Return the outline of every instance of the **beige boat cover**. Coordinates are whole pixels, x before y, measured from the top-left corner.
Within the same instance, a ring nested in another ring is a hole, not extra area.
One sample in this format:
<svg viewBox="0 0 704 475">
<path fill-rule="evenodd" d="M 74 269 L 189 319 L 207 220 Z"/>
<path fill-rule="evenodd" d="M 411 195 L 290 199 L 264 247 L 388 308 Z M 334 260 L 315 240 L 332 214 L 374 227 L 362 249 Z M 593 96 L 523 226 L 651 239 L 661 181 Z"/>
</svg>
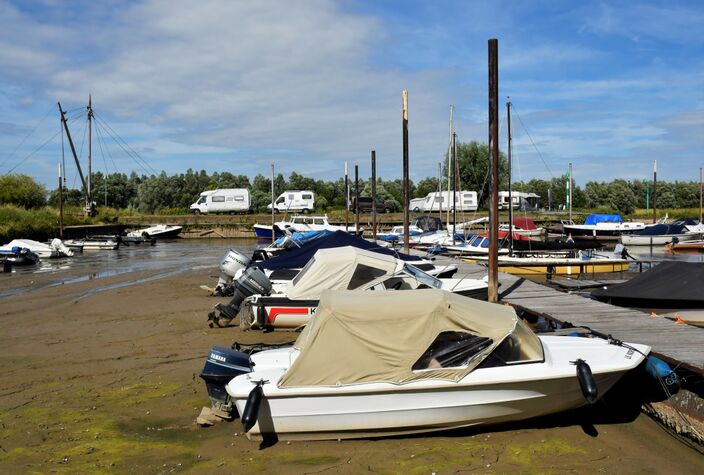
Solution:
<svg viewBox="0 0 704 475">
<path fill-rule="evenodd" d="M 398 384 L 427 379 L 459 380 L 472 371 L 506 337 L 513 332 L 518 320 L 514 310 L 510 307 L 477 300 L 436 289 L 425 289 L 403 292 L 324 291 L 316 313 L 296 341 L 295 345 L 301 353 L 278 383 L 278 387 L 336 386 L 375 382 L 386 382 Z M 492 343 L 466 367 L 430 369 L 412 371 L 412 367 L 440 333 L 445 331 L 465 331 L 480 336 L 491 338 Z"/>
<path fill-rule="evenodd" d="M 374 269 L 375 275 L 380 277 L 386 275 L 388 278 L 403 267 L 403 262 L 395 257 L 372 252 L 350 246 L 336 248 L 321 249 L 316 252 L 311 261 L 292 282 L 287 285 L 286 292 L 287 297 L 291 299 L 318 299 L 323 291 L 328 289 L 337 290 L 353 290 L 356 286 L 350 288 L 350 284 L 359 265 Z"/>
</svg>

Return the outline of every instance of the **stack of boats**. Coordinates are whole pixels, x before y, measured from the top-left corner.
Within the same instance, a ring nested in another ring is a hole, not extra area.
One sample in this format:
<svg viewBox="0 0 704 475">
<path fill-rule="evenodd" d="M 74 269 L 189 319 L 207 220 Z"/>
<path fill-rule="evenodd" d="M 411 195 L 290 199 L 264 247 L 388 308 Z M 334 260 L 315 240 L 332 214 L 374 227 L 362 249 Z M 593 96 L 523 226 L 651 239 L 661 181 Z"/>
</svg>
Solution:
<svg viewBox="0 0 704 475">
<path fill-rule="evenodd" d="M 202 372 L 215 415 L 227 419 L 239 416 L 250 439 L 334 439 L 409 434 L 514 421 L 577 408 L 597 401 L 628 372 L 643 369 L 650 347 L 626 343 L 587 332 L 568 336 L 537 336 L 509 307 L 486 302 L 487 282 L 483 279 L 451 279 L 433 276 L 417 267 L 418 261 L 365 241 L 369 245 L 324 247 L 331 235 L 310 241 L 295 250 L 284 250 L 272 259 L 257 261 L 231 249 L 225 257 L 233 298 L 228 304 L 216 306 L 219 315 L 210 314 L 211 324 L 229 323 L 237 314 L 243 329 L 304 328 L 293 345 L 212 347 Z M 277 281 L 274 271 L 288 271 L 284 279 Z"/>
</svg>

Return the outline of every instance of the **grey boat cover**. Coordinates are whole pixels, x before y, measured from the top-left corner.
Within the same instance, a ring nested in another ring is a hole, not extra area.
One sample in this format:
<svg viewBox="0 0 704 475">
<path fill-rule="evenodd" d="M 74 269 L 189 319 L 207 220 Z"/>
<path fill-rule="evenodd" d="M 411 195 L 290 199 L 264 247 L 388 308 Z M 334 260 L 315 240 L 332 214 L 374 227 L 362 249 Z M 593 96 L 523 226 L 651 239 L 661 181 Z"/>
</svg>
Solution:
<svg viewBox="0 0 704 475">
<path fill-rule="evenodd" d="M 605 289 L 596 289 L 590 294 L 597 299 L 618 305 L 645 308 L 704 308 L 704 263 L 666 261 L 624 283 L 611 286 Z"/>
</svg>

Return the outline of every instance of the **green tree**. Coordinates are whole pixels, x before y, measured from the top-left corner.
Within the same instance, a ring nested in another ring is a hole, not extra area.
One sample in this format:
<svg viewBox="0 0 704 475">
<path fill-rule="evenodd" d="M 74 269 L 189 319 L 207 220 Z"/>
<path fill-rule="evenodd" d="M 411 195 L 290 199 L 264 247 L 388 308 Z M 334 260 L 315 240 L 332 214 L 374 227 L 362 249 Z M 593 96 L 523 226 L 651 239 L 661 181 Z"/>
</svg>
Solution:
<svg viewBox="0 0 704 475">
<path fill-rule="evenodd" d="M 433 192 L 437 192 L 438 188 L 438 179 L 435 177 L 429 177 L 421 180 L 418 184 L 413 195 L 414 198 L 419 198 L 424 197 Z"/>
<path fill-rule="evenodd" d="M 608 190 L 609 204 L 611 208 L 622 214 L 627 215 L 633 213 L 637 202 L 637 198 L 628 184 L 625 180 L 618 179 L 609 184 Z"/>
<path fill-rule="evenodd" d="M 47 193 L 45 187 L 38 183 L 33 179 L 27 175 L 21 174 L 12 174 L 0 176 L 0 204 L 14 204 L 26 208 L 35 208 L 43 206 L 46 204 Z"/>
</svg>

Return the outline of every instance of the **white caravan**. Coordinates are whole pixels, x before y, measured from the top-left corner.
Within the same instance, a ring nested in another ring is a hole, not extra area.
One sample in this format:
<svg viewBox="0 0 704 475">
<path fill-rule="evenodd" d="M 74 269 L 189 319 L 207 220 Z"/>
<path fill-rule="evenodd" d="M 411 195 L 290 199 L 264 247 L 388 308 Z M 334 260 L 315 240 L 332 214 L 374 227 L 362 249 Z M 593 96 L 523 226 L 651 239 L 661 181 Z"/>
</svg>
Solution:
<svg viewBox="0 0 704 475">
<path fill-rule="evenodd" d="M 301 191 L 286 191 L 280 194 L 275 201 L 274 206 L 275 211 L 281 212 L 294 211 L 306 213 L 314 210 L 315 202 L 315 196 L 313 192 L 305 190 Z M 266 207 L 271 211 L 271 203 Z"/>
<path fill-rule="evenodd" d="M 240 188 L 233 188 L 231 189 L 220 189 L 205 191 L 201 193 L 199 199 L 190 206 L 190 211 L 195 214 L 222 213 L 227 213 L 231 214 L 238 213 L 245 213 L 249 212 L 251 206 L 249 189 Z"/>
<path fill-rule="evenodd" d="M 445 211 L 455 209 L 459 211 L 476 211 L 478 207 L 477 191 L 461 191 L 455 192 L 454 202 L 452 192 L 443 191 L 441 192 L 430 192 L 425 198 L 422 210 L 426 212 L 437 211 Z"/>
<path fill-rule="evenodd" d="M 538 203 L 540 196 L 534 193 L 527 193 L 525 192 L 511 191 L 511 199 L 513 203 L 513 209 L 517 208 L 523 210 L 538 210 Z M 498 191 L 498 205 L 499 209 L 508 209 L 509 197 L 509 191 Z"/>
</svg>

